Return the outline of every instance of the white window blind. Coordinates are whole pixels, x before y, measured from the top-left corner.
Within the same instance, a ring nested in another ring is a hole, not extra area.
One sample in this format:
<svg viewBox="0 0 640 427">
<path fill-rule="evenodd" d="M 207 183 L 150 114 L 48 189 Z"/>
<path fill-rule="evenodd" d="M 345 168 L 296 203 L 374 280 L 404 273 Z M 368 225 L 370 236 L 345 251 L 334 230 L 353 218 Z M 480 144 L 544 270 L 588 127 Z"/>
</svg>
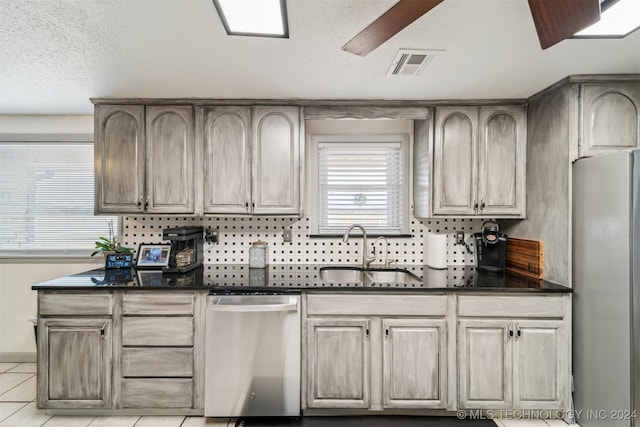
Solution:
<svg viewBox="0 0 640 427">
<path fill-rule="evenodd" d="M 117 229 L 117 216 L 94 216 L 94 162 L 92 142 L 74 142 L 70 143 L 52 142 L 1 142 L 0 147 L 0 256 L 89 256 L 99 236 L 108 236 L 109 222 Z"/>
<path fill-rule="evenodd" d="M 407 176 L 406 144 L 398 142 L 318 142 L 317 150 L 318 188 L 318 234 L 343 233 L 349 225 L 356 223 L 363 225 L 368 231 L 387 234 L 401 234 L 407 232 L 408 189 Z"/>
</svg>

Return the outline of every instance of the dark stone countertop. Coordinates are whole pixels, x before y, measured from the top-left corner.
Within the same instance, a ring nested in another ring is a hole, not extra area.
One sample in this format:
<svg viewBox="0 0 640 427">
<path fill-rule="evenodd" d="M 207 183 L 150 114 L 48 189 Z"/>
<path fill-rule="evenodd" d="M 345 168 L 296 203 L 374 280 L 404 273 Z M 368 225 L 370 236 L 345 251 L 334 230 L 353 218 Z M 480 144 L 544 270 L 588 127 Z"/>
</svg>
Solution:
<svg viewBox="0 0 640 427">
<path fill-rule="evenodd" d="M 393 268 L 406 269 L 421 280 L 414 284 L 346 282 L 331 282 L 320 279 L 320 270 L 326 266 L 313 264 L 303 265 L 273 265 L 263 269 L 249 269 L 247 265 L 216 265 L 208 264 L 190 272 L 182 274 L 164 274 L 159 270 L 111 270 L 97 269 L 32 285 L 33 290 L 83 291 L 92 290 L 166 290 L 170 289 L 212 291 L 218 293 L 239 292 L 243 293 L 260 292 L 341 291 L 364 291 L 368 292 L 401 291 L 436 292 L 479 292 L 552 293 L 572 293 L 572 288 L 541 280 L 532 280 L 508 274 L 494 274 L 477 271 L 474 266 L 450 266 L 444 270 L 436 270 L 423 266 L 393 266 Z M 358 267 L 341 265 L 340 267 Z"/>
</svg>

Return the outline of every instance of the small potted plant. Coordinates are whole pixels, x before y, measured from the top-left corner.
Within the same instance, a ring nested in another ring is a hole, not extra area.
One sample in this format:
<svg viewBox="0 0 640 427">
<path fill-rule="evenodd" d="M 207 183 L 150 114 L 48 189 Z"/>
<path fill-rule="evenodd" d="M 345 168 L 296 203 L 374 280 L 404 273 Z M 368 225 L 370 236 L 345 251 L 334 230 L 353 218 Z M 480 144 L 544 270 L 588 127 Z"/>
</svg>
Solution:
<svg viewBox="0 0 640 427">
<path fill-rule="evenodd" d="M 93 256 L 100 254 L 105 255 L 109 253 L 116 253 L 131 254 L 133 250 L 130 248 L 121 246 L 114 232 L 111 220 L 108 224 L 109 230 L 109 237 L 100 237 L 95 243 L 95 251 L 90 255 Z"/>
</svg>

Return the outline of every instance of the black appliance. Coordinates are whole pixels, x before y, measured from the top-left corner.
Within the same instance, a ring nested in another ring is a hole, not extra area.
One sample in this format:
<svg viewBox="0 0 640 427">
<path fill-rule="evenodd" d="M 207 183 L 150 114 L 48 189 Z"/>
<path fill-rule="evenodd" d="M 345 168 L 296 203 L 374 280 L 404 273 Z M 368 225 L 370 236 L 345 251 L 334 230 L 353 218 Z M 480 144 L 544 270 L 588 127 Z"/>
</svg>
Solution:
<svg viewBox="0 0 640 427">
<path fill-rule="evenodd" d="M 478 270 L 496 273 L 503 273 L 505 269 L 507 241 L 507 235 L 500 233 L 498 224 L 491 221 L 485 221 L 482 226 L 482 232 L 473 234 L 476 248 L 476 258 Z"/>
<path fill-rule="evenodd" d="M 203 249 L 203 237 L 204 231 L 202 226 L 194 226 L 190 227 L 182 227 L 163 229 L 163 240 L 167 240 L 171 242 L 171 248 L 168 266 L 162 270 L 165 273 L 182 273 L 190 271 L 200 267 L 203 263 L 204 258 Z"/>
</svg>

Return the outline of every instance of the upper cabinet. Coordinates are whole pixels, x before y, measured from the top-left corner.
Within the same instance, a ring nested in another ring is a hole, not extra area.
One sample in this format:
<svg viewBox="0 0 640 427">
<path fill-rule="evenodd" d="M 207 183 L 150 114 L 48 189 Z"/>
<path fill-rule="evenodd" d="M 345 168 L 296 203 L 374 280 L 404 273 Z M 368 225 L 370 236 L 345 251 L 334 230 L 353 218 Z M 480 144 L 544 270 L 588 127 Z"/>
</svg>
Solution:
<svg viewBox="0 0 640 427">
<path fill-rule="evenodd" d="M 303 144 L 300 135 L 300 108 L 287 106 L 210 106 L 176 105 L 158 106 L 97 104 L 95 118 L 95 213 L 218 214 L 257 214 L 300 215 Z"/>
<path fill-rule="evenodd" d="M 211 214 L 266 214 L 299 215 L 301 206 L 300 185 L 302 169 L 301 162 L 300 114 L 298 107 L 275 107 L 258 106 L 254 107 L 205 107 L 205 157 L 204 212 Z"/>
<path fill-rule="evenodd" d="M 255 214 L 300 214 L 300 157 L 301 153 L 299 111 L 298 107 L 254 107 L 253 114 L 253 136 L 252 171 L 253 175 L 252 196 L 252 209 Z"/>
<path fill-rule="evenodd" d="M 204 119 L 205 160 L 204 165 L 204 212 L 209 213 L 220 213 L 241 214 L 250 212 L 251 182 L 251 107 L 205 107 Z"/>
<path fill-rule="evenodd" d="M 146 118 L 146 197 L 144 203 L 145 210 L 150 213 L 194 213 L 194 187 L 193 183 L 194 165 L 194 130 L 193 107 L 189 106 L 155 107 L 147 107 Z"/>
<path fill-rule="evenodd" d="M 513 106 L 453 107 L 436 107 L 434 134 L 432 193 L 433 216 L 474 216 L 516 218 L 524 218 L 526 210 L 525 204 L 526 150 L 526 119 L 525 106 Z M 417 139 L 415 144 L 419 145 L 421 141 Z"/>
<path fill-rule="evenodd" d="M 193 106 L 146 107 L 137 105 L 97 105 L 96 109 L 95 168 L 95 213 L 194 213 L 194 123 Z"/>
<path fill-rule="evenodd" d="M 144 208 L 142 201 L 144 197 L 145 163 L 145 147 L 144 106 L 130 105 L 99 105 L 95 110 L 95 213 L 143 212 Z"/>
<path fill-rule="evenodd" d="M 582 157 L 595 155 L 618 150 L 640 147 L 640 83 L 584 83 L 581 88 L 580 103 L 579 156 Z"/>
</svg>

